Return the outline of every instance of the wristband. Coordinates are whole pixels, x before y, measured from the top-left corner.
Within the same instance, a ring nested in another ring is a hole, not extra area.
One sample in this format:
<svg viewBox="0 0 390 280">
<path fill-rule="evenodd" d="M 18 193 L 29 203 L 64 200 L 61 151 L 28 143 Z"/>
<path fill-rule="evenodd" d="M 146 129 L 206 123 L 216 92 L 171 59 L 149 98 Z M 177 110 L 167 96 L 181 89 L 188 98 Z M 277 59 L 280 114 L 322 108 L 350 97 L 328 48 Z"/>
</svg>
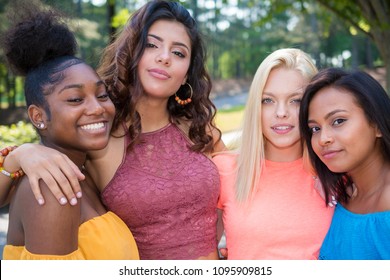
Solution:
<svg viewBox="0 0 390 280">
<path fill-rule="evenodd" d="M 19 178 L 23 176 L 24 174 L 23 170 L 21 169 L 15 172 L 10 172 L 6 171 L 3 167 L 3 163 L 5 159 L 6 156 L 11 152 L 17 148 L 17 146 L 9 146 L 11 147 L 7 147 L 1 150 L 0 151 L 0 173 L 2 173 L 4 175 L 13 179 Z"/>
</svg>

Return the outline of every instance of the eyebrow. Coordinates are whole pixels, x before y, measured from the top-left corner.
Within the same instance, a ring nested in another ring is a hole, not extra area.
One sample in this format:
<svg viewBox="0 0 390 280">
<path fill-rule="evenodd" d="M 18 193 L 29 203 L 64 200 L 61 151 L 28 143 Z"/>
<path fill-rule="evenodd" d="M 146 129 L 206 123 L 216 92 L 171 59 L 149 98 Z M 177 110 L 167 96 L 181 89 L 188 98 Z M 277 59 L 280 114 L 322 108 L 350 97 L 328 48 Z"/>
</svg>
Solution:
<svg viewBox="0 0 390 280">
<path fill-rule="evenodd" d="M 189 47 L 185 44 L 180 42 L 175 41 L 174 40 L 173 45 L 177 46 L 181 46 L 185 48 L 189 51 Z M 156 35 L 152 34 L 148 34 L 148 36 L 152 37 L 161 42 L 165 41 L 160 37 Z"/>
<path fill-rule="evenodd" d="M 304 92 L 299 92 L 298 91 L 288 94 L 287 98 L 288 97 L 289 98 L 299 95 L 301 95 L 299 96 L 303 95 Z M 263 95 L 268 95 L 274 97 L 275 97 L 275 94 L 274 94 L 270 92 L 263 92 L 263 94 L 261 95 L 265 96 Z"/>
<path fill-rule="evenodd" d="M 326 114 L 324 119 L 326 120 L 333 116 L 334 115 L 341 112 L 347 112 L 347 110 L 339 109 L 335 109 L 337 110 L 334 110 Z M 310 120 L 309 118 L 308 123 L 315 123 L 315 121 L 314 120 Z"/>
<path fill-rule="evenodd" d="M 69 84 L 71 85 L 67 85 L 62 88 L 59 92 L 59 94 L 68 89 L 70 89 L 75 88 L 80 89 L 84 87 L 84 84 Z M 98 87 L 104 84 L 105 83 L 101 80 L 99 80 L 99 81 L 95 83 L 97 87 Z"/>
</svg>

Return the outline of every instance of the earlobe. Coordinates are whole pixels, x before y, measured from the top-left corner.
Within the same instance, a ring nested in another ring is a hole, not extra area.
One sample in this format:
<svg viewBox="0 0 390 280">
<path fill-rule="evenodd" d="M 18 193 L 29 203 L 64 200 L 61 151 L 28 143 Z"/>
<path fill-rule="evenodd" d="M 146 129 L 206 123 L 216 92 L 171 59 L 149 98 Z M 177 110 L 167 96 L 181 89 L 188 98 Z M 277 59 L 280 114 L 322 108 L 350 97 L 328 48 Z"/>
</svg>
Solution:
<svg viewBox="0 0 390 280">
<path fill-rule="evenodd" d="M 380 130 L 376 127 L 376 137 L 381 138 L 382 138 L 382 134 Z"/>
<path fill-rule="evenodd" d="M 187 82 L 187 77 L 188 79 L 187 75 L 186 75 L 183 80 L 182 85 L 185 85 Z"/>
<path fill-rule="evenodd" d="M 35 105 L 30 105 L 28 109 L 28 114 L 31 121 L 33 125 L 39 129 L 43 129 L 46 127 L 45 123 L 46 115 L 45 111 L 41 108 Z"/>
</svg>

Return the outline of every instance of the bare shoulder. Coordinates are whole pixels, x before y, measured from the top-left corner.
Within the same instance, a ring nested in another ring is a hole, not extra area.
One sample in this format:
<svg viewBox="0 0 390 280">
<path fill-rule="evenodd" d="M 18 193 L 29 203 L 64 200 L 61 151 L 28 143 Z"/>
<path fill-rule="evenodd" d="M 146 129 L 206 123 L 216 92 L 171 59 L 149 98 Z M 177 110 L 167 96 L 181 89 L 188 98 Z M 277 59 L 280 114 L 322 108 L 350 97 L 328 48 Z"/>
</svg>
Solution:
<svg viewBox="0 0 390 280">
<path fill-rule="evenodd" d="M 209 125 L 208 128 L 208 132 L 213 138 L 213 145 L 214 143 L 213 153 L 215 153 L 222 152 L 227 150 L 227 148 L 221 137 L 222 137 L 222 133 L 217 129 L 216 128 Z"/>
<path fill-rule="evenodd" d="M 67 254 L 77 249 L 77 239 L 78 229 L 80 222 L 80 202 L 76 206 L 72 206 L 68 203 L 65 205 L 60 205 L 49 189 L 46 184 L 41 181 L 40 186 L 41 191 L 45 198 L 45 204 L 42 206 L 38 205 L 34 196 L 27 178 L 20 183 L 15 194 L 15 199 L 13 203 L 17 204 L 17 210 L 19 214 L 25 237 L 25 245 L 30 252 L 38 254 Z"/>
<path fill-rule="evenodd" d="M 213 154 L 212 160 L 217 167 L 221 175 L 225 174 L 229 174 L 236 171 L 237 163 L 237 159 L 238 155 L 237 152 L 233 151 L 224 151 L 217 153 Z"/>
</svg>

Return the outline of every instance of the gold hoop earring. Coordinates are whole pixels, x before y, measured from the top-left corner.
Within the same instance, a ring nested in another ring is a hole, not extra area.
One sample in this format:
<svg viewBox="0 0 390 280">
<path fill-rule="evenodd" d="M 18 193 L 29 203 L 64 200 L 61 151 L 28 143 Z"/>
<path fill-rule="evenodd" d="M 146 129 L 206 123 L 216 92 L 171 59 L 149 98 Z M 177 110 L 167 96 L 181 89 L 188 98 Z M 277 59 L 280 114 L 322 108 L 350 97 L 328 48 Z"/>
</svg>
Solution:
<svg viewBox="0 0 390 280">
<path fill-rule="evenodd" d="M 188 83 L 185 84 L 188 85 L 188 86 L 190 90 L 190 97 L 188 97 L 188 98 L 184 100 L 180 99 L 177 95 L 177 93 L 175 93 L 175 99 L 177 103 L 184 106 L 184 105 L 188 105 L 187 104 L 192 102 L 193 90 L 190 84 Z"/>
</svg>

